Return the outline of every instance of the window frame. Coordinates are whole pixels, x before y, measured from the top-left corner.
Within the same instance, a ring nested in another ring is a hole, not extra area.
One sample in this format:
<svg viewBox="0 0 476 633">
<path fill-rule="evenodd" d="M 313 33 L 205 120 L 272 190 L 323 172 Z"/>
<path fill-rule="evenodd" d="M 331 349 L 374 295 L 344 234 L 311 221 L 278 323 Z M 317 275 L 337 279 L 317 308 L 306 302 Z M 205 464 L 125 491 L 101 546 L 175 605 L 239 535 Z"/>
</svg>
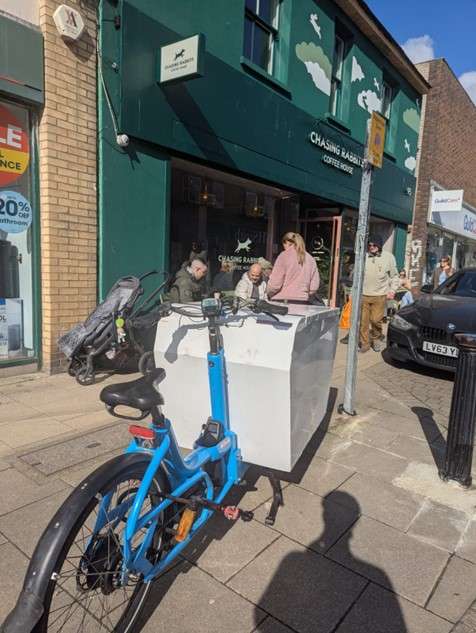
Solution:
<svg viewBox="0 0 476 633">
<path fill-rule="evenodd" d="M 392 84 L 385 79 L 382 79 L 382 88 L 381 95 L 382 93 L 381 106 L 381 114 L 386 120 L 389 123 L 391 119 L 393 101 L 395 94 L 394 88 Z M 386 103 L 388 114 L 384 111 L 384 106 Z M 389 96 L 387 104 L 385 98 L 388 93 Z"/>
<path fill-rule="evenodd" d="M 250 56 L 246 55 L 245 48 L 245 41 L 243 41 L 243 56 L 253 64 L 254 64 L 272 77 L 274 74 L 275 50 L 279 37 L 279 25 L 281 0 L 275 0 L 276 6 L 273 24 L 262 18 L 259 13 L 261 0 L 255 0 L 256 4 L 256 12 L 251 9 L 245 4 L 245 20 L 247 19 L 252 23 L 251 44 L 251 49 Z M 265 67 L 258 63 L 253 59 L 254 37 L 254 31 L 255 25 L 259 28 L 267 33 L 268 37 L 268 63 Z"/>
<path fill-rule="evenodd" d="M 342 94 L 343 74 L 346 51 L 346 42 L 343 36 L 339 33 L 335 33 L 331 80 L 330 105 L 330 112 L 333 117 L 341 118 Z"/>
</svg>

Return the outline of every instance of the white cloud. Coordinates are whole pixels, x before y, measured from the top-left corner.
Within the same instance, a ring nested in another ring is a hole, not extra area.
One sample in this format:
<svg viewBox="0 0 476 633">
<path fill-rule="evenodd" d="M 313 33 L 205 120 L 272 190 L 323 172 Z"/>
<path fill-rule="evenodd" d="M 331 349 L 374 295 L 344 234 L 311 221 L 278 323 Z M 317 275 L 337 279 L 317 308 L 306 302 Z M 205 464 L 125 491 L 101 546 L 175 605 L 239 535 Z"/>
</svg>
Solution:
<svg viewBox="0 0 476 633">
<path fill-rule="evenodd" d="M 324 71 L 317 62 L 305 61 L 305 65 L 308 72 L 311 76 L 314 83 L 316 87 L 326 94 L 330 96 L 331 88 L 331 83 L 329 79 L 326 75 Z"/>
<path fill-rule="evenodd" d="M 381 100 L 375 92 L 370 90 L 359 92 L 357 99 L 359 106 L 371 113 L 374 111 L 380 112 L 381 108 Z"/>
<path fill-rule="evenodd" d="M 470 71 L 462 74 L 459 78 L 459 80 L 465 89 L 472 100 L 476 104 L 476 71 Z"/>
<path fill-rule="evenodd" d="M 409 156 L 405 161 L 404 163 L 405 167 L 411 171 L 415 171 L 414 170 L 416 166 L 416 158 L 413 156 Z"/>
<path fill-rule="evenodd" d="M 434 48 L 434 43 L 431 37 L 427 34 L 422 36 L 408 39 L 402 46 L 405 52 L 414 63 L 417 63 L 434 59 L 435 55 Z"/>
<path fill-rule="evenodd" d="M 351 82 L 358 81 L 359 81 L 365 78 L 365 76 L 363 72 L 361 67 L 357 61 L 357 59 L 353 55 L 352 60 Z"/>
</svg>

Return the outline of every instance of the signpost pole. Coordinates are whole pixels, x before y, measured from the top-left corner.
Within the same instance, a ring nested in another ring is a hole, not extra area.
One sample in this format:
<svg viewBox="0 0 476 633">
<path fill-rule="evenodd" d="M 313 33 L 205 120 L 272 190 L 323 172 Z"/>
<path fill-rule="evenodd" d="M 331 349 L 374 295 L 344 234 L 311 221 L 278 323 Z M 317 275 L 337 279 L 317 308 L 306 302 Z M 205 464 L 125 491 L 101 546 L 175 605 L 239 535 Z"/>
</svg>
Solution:
<svg viewBox="0 0 476 633">
<path fill-rule="evenodd" d="M 339 413 L 345 413 L 349 415 L 357 415 L 354 406 L 357 371 L 357 364 L 360 318 L 367 246 L 370 209 L 370 197 L 373 167 L 381 167 L 383 159 L 383 152 L 385 133 L 385 120 L 381 116 L 374 112 L 369 120 L 362 173 L 358 223 L 355 244 L 355 259 L 351 297 L 352 302 L 351 315 L 351 324 L 349 335 L 343 402 L 338 408 Z"/>
</svg>

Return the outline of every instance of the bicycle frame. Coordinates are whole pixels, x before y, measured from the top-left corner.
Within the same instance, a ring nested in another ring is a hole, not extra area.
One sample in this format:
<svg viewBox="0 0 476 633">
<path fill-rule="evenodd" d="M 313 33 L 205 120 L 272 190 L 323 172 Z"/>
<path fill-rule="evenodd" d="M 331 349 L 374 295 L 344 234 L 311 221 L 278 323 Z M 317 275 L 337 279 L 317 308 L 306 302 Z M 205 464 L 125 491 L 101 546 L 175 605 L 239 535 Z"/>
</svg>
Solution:
<svg viewBox="0 0 476 633">
<path fill-rule="evenodd" d="M 105 495 L 101 501 L 94 532 L 98 531 L 107 523 L 118 519 L 130 508 L 125 527 L 123 541 L 123 582 L 127 582 L 127 578 L 130 573 L 143 575 L 145 582 L 150 581 L 167 568 L 176 557 L 190 542 L 196 533 L 210 518 L 213 511 L 203 506 L 200 515 L 194 522 L 186 538 L 181 542 L 177 542 L 159 562 L 152 564 L 146 557 L 161 515 L 174 501 L 170 499 L 164 499 L 152 509 L 141 515 L 141 511 L 157 471 L 163 468 L 170 482 L 170 497 L 181 497 L 200 482 L 204 482 L 206 489 L 206 499 L 220 504 L 233 485 L 240 481 L 242 474 L 242 462 L 236 435 L 230 427 L 225 357 L 218 326 L 214 318 L 210 318 L 208 326 L 211 349 L 207 357 L 212 419 L 222 423 L 225 437 L 213 447 L 198 447 L 182 459 L 170 419 L 164 418 L 159 408 L 153 414 L 153 420 L 150 426 L 154 432 L 154 439 L 152 448 L 140 446 L 134 439 L 128 446 L 126 453 L 143 453 L 152 457 L 132 502 L 124 501 L 110 511 L 111 494 Z M 209 462 L 213 462 L 225 459 L 225 481 L 214 497 L 214 487 L 210 477 L 203 467 Z M 134 548 L 132 543 L 135 535 L 146 528 L 139 547 Z"/>
</svg>

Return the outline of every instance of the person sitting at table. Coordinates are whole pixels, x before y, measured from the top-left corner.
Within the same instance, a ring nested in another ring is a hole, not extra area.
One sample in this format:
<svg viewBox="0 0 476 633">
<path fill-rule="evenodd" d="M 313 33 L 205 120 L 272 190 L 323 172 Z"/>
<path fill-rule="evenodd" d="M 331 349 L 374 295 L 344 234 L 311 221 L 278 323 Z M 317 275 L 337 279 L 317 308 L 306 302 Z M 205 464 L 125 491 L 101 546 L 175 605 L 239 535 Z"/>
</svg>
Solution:
<svg viewBox="0 0 476 633">
<path fill-rule="evenodd" d="M 266 283 L 263 278 L 262 267 L 256 263 L 250 267 L 248 271 L 243 274 L 235 289 L 235 296 L 245 300 L 256 299 L 266 299 Z"/>
<path fill-rule="evenodd" d="M 205 284 L 208 267 L 206 263 L 201 259 L 197 257 L 191 261 L 189 265 L 179 270 L 170 289 L 167 299 L 172 302 L 187 303 L 201 300 L 206 290 Z"/>
<path fill-rule="evenodd" d="M 316 262 L 312 256 L 306 252 L 304 240 L 300 234 L 288 231 L 282 238 L 283 251 L 276 259 L 267 287 L 268 298 L 278 301 L 288 301 L 296 303 L 308 303 L 310 298 L 316 293 L 319 287 L 320 280 Z"/>
</svg>

